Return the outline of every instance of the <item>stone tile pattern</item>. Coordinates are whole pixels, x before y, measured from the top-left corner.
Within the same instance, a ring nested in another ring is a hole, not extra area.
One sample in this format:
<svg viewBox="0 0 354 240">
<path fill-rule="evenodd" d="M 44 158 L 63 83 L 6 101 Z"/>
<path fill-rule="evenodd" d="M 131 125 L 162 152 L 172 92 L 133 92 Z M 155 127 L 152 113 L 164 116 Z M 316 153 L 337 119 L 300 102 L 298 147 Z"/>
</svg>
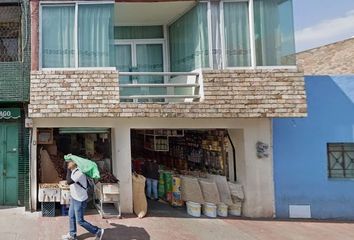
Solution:
<svg viewBox="0 0 354 240">
<path fill-rule="evenodd" d="M 203 72 L 204 95 L 200 102 L 159 104 L 155 103 L 119 103 L 118 75 L 117 71 L 33 71 L 31 77 L 31 101 L 29 107 L 29 116 L 33 118 L 46 117 L 110 117 L 181 118 L 246 118 L 281 117 L 306 117 L 307 109 L 303 73 L 295 69 L 281 70 L 209 70 Z"/>
<path fill-rule="evenodd" d="M 29 115 L 31 117 L 88 117 L 115 116 L 119 102 L 119 89 L 117 81 L 118 77 L 117 71 L 103 70 L 98 71 L 78 70 L 62 70 L 48 71 L 44 70 L 42 71 L 31 71 L 31 77 Z"/>
<path fill-rule="evenodd" d="M 353 38 L 323 46 L 299 53 L 297 55 L 297 62 L 300 67 L 304 70 L 304 75 L 335 75 L 354 74 L 354 38 Z"/>
</svg>

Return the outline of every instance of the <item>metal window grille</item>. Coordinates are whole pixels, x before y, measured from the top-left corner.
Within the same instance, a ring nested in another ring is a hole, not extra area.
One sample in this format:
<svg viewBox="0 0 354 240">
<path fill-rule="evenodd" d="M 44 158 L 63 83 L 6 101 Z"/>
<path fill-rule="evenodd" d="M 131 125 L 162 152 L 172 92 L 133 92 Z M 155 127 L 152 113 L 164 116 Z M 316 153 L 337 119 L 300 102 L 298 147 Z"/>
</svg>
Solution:
<svg viewBox="0 0 354 240">
<path fill-rule="evenodd" d="M 328 174 L 329 178 L 354 178 L 354 143 L 329 143 L 327 144 L 328 156 Z"/>
<path fill-rule="evenodd" d="M 19 61 L 21 58 L 21 43 L 20 39 L 21 31 L 21 6 L 18 4 L 0 4 L 0 62 L 8 62 Z"/>
</svg>

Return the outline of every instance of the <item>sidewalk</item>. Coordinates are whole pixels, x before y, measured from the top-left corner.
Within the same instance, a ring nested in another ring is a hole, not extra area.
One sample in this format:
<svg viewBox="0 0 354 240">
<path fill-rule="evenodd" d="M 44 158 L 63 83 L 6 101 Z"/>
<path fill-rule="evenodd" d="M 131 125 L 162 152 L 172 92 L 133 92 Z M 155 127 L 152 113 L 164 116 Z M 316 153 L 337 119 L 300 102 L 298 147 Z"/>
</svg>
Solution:
<svg viewBox="0 0 354 240">
<path fill-rule="evenodd" d="M 122 219 L 102 220 L 98 214 L 88 215 L 85 219 L 106 229 L 104 240 L 211 240 L 315 240 L 350 240 L 354 239 L 354 223 L 298 221 L 281 221 L 226 219 L 191 218 L 180 211 L 174 210 L 168 215 L 163 212 L 154 212 L 153 216 L 149 216 L 143 219 L 137 219 L 134 215 L 126 216 Z M 68 223 L 68 217 L 42 218 L 39 213 L 28 213 L 24 212 L 23 208 L 9 208 L 7 209 L 0 209 L 0 239 L 9 240 L 53 240 L 60 239 L 61 235 L 67 233 Z M 93 240 L 93 236 L 87 233 L 79 227 L 79 240 Z"/>
</svg>

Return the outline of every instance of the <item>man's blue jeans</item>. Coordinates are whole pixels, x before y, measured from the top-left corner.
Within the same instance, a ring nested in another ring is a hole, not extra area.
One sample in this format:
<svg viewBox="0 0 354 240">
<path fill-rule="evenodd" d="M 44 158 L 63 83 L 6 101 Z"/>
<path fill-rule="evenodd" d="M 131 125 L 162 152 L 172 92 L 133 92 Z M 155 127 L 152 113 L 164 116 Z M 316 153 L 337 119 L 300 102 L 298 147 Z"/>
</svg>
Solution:
<svg viewBox="0 0 354 240">
<path fill-rule="evenodd" d="M 99 229 L 97 226 L 94 226 L 84 220 L 84 215 L 85 209 L 87 205 L 87 201 L 80 202 L 72 198 L 71 199 L 68 215 L 69 215 L 70 223 L 70 234 L 72 237 L 76 237 L 77 229 L 76 222 L 82 227 L 88 231 L 89 232 L 96 235 Z"/>
<path fill-rule="evenodd" d="M 147 178 L 146 181 L 147 186 L 146 193 L 147 197 L 149 198 L 158 199 L 158 180 Z M 153 194 L 153 197 L 150 195 Z"/>
</svg>

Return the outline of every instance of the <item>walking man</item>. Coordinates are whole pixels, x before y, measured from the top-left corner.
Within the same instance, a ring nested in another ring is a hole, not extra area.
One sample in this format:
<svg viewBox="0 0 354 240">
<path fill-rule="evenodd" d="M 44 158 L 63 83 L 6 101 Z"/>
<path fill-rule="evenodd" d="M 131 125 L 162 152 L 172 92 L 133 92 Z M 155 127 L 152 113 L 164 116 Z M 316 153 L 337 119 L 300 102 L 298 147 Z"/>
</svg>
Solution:
<svg viewBox="0 0 354 240">
<path fill-rule="evenodd" d="M 96 240 L 102 240 L 103 235 L 104 233 L 104 229 L 99 228 L 95 226 L 84 220 L 84 214 L 87 203 L 88 195 L 87 190 L 88 186 L 86 177 L 77 166 L 73 161 L 69 161 L 68 164 L 67 178 L 67 182 L 70 186 L 71 200 L 69 210 L 70 230 L 68 234 L 62 237 L 63 240 L 77 240 L 77 229 L 76 222 L 82 227 L 88 231 L 96 236 Z"/>
</svg>

